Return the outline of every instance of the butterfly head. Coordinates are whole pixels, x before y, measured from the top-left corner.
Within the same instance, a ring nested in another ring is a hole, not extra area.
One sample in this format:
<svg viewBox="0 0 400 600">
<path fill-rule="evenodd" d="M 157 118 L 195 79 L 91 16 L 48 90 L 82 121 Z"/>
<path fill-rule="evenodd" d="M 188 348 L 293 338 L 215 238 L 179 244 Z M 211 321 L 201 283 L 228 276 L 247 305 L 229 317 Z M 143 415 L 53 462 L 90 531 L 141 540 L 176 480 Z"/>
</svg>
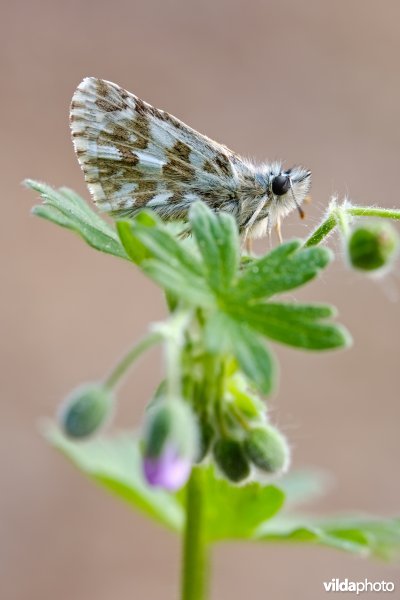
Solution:
<svg viewBox="0 0 400 600">
<path fill-rule="evenodd" d="M 297 209 L 301 218 L 304 218 L 304 213 L 301 205 L 308 195 L 311 185 L 311 171 L 298 166 L 285 170 L 282 169 L 282 165 L 277 163 L 272 166 L 269 179 L 270 192 L 274 199 L 277 207 L 285 207 L 285 212 L 290 212 L 293 208 Z"/>
<path fill-rule="evenodd" d="M 271 195 L 275 201 L 275 206 L 280 208 L 286 214 L 296 207 L 301 218 L 304 218 L 304 212 L 301 206 L 303 202 L 308 196 L 311 185 L 311 171 L 299 166 L 296 166 L 286 170 L 283 169 L 281 164 L 275 162 L 272 166 L 269 176 L 269 186 Z"/>
</svg>

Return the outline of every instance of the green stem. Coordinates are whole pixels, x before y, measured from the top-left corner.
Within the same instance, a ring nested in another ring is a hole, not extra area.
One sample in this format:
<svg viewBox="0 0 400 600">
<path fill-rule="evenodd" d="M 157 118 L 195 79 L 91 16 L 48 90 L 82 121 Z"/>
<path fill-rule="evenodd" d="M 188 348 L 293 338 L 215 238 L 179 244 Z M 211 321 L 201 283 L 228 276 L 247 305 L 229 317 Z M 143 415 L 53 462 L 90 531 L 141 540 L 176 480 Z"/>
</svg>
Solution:
<svg viewBox="0 0 400 600">
<path fill-rule="evenodd" d="M 400 210 L 357 206 L 344 206 L 338 207 L 335 205 L 330 210 L 326 218 L 314 231 L 304 244 L 305 247 L 309 247 L 317 245 L 338 225 L 337 213 L 339 209 L 345 214 L 352 216 L 369 217 L 376 217 L 400 220 Z"/>
<path fill-rule="evenodd" d="M 346 209 L 343 205 L 342 207 L 337 207 L 334 214 L 336 218 L 336 222 L 339 229 L 344 239 L 346 239 L 349 237 L 350 231 L 349 214 Z"/>
<path fill-rule="evenodd" d="M 164 336 L 166 342 L 165 347 L 166 370 L 167 376 L 167 397 L 171 400 L 181 395 L 181 388 L 182 352 L 185 342 L 185 335 L 191 316 L 191 311 L 181 309 L 174 312 L 168 322 L 161 325 L 159 330 Z"/>
<path fill-rule="evenodd" d="M 400 210 L 380 208 L 356 206 L 349 206 L 346 210 L 350 215 L 355 216 L 363 216 L 374 217 L 387 218 L 396 220 L 400 220 Z"/>
<path fill-rule="evenodd" d="M 202 467 L 194 467 L 191 476 L 187 485 L 186 498 L 186 522 L 183 543 L 183 551 L 181 589 L 181 600 L 205 600 L 207 595 L 208 571 L 208 550 L 209 550 L 205 536 L 204 525 L 205 516 L 203 480 L 204 476 L 204 471 Z"/>
<path fill-rule="evenodd" d="M 335 218 L 333 214 L 329 214 L 329 215 L 321 224 L 311 235 L 308 239 L 304 244 L 305 247 L 308 247 L 318 245 L 335 227 L 337 223 Z"/>
<path fill-rule="evenodd" d="M 114 388 L 131 366 L 134 361 L 149 348 L 159 342 L 162 338 L 161 333 L 155 332 L 150 334 L 133 347 L 117 364 L 105 381 L 104 386 L 110 390 Z"/>
</svg>

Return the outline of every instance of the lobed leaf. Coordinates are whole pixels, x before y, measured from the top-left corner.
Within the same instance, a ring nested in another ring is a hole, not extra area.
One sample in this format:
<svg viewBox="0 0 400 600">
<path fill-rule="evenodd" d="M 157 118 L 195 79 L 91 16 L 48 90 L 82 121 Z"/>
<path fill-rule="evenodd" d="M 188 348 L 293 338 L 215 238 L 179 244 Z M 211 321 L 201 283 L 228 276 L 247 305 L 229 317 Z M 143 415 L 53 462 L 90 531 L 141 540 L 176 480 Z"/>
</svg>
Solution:
<svg viewBox="0 0 400 600">
<path fill-rule="evenodd" d="M 122 221 L 118 222 L 117 229 L 122 243 L 128 255 L 145 273 L 165 290 L 177 298 L 182 299 L 195 306 L 209 307 L 214 305 L 213 296 L 204 279 L 204 273 L 201 263 L 191 250 L 175 239 L 148 211 L 140 213 L 132 222 Z"/>
<path fill-rule="evenodd" d="M 301 248 L 301 241 L 294 240 L 281 245 L 262 258 L 252 261 L 245 269 L 236 287 L 235 294 L 238 299 L 252 301 L 288 291 L 304 284 L 317 276 L 319 272 L 327 266 L 332 259 L 333 255 L 327 248 Z"/>
<path fill-rule="evenodd" d="M 214 306 L 214 299 L 212 295 L 205 285 L 204 281 L 187 272 L 182 272 L 173 265 L 169 265 L 156 260 L 147 260 L 142 265 L 142 270 L 152 279 L 168 292 L 180 300 L 184 300 L 194 306 L 199 306 L 209 308 Z"/>
<path fill-rule="evenodd" d="M 282 508 L 284 501 L 284 494 L 278 487 L 269 484 L 251 483 L 240 486 L 234 485 L 218 476 L 213 466 L 197 467 L 203 470 L 202 486 L 204 495 L 205 527 L 204 533 L 209 542 L 213 542 L 231 539 L 251 539 L 261 524 L 269 520 Z M 185 497 L 181 495 L 181 500 Z"/>
<path fill-rule="evenodd" d="M 351 517 L 335 519 L 326 519 L 305 517 L 278 517 L 261 526 L 255 535 L 255 539 L 264 541 L 302 543 L 309 543 L 320 545 L 366 556 L 371 556 L 387 560 L 397 558 L 400 554 L 400 518 L 388 519 Z"/>
<path fill-rule="evenodd" d="M 222 212 L 217 214 L 207 207 L 204 203 L 196 202 L 190 210 L 190 217 L 191 227 L 200 253 L 202 257 L 208 284 L 215 293 L 224 295 L 232 284 L 237 273 L 239 262 L 239 238 L 236 223 L 230 215 Z"/>
<path fill-rule="evenodd" d="M 140 241 L 147 249 L 151 257 L 182 271 L 183 274 L 191 274 L 203 279 L 204 273 L 203 266 L 196 256 L 188 248 L 184 246 L 182 241 L 179 241 L 162 226 L 157 227 L 144 225 L 143 223 L 137 220 L 133 220 L 131 228 L 132 239 Z"/>
<path fill-rule="evenodd" d="M 140 240 L 132 234 L 132 221 L 118 221 L 116 225 L 119 238 L 129 258 L 136 264 L 140 266 L 145 259 L 149 258 L 153 255 Z M 155 227 L 157 224 L 157 220 L 153 216 L 148 213 L 141 212 L 136 218 L 145 225 L 149 227 Z"/>
<path fill-rule="evenodd" d="M 87 441 L 73 442 L 66 438 L 54 424 L 47 424 L 44 429 L 44 435 L 50 443 L 72 461 L 74 465 L 91 479 L 110 491 L 133 507 L 145 513 L 150 517 L 172 529 L 178 531 L 182 530 L 184 519 L 183 510 L 175 497 L 164 490 L 152 488 L 147 484 L 142 474 L 141 457 L 138 441 L 130 434 L 121 434 L 112 438 L 106 437 L 98 437 L 92 438 Z"/>
<path fill-rule="evenodd" d="M 268 542 L 275 541 L 298 543 L 308 543 L 325 546 L 363 555 L 369 555 L 387 559 L 398 555 L 400 548 L 400 519 L 380 519 L 355 516 L 335 518 L 314 518 L 306 516 L 282 516 L 278 514 L 283 504 L 286 490 L 289 501 L 298 498 L 299 478 L 295 484 L 282 481 L 282 489 L 272 485 L 253 483 L 236 487 L 218 476 L 212 466 L 202 467 L 202 484 L 205 506 L 205 535 L 210 542 L 220 541 L 226 539 L 249 539 Z M 148 486 L 142 475 L 141 458 L 138 440 L 131 434 L 124 433 L 113 437 L 94 438 L 84 442 L 73 442 L 67 439 L 54 424 L 47 423 L 43 432 L 51 444 L 72 461 L 74 465 L 90 478 L 131 506 L 143 512 L 151 518 L 173 530 L 182 533 L 184 524 L 185 488 L 176 495 Z M 300 475 L 300 496 L 304 495 L 304 474 Z"/>
<path fill-rule="evenodd" d="M 53 222 L 78 234 L 92 247 L 103 252 L 126 259 L 127 255 L 116 234 L 109 224 L 100 217 L 95 211 L 91 209 L 85 201 L 73 191 L 67 188 L 61 188 L 57 190 L 48 185 L 31 180 L 26 180 L 24 185 L 40 193 L 44 204 L 35 206 L 32 210 L 33 214 Z"/>
<path fill-rule="evenodd" d="M 346 347 L 351 344 L 351 336 L 343 326 L 319 321 L 334 314 L 332 307 L 321 305 L 307 305 L 283 303 L 258 303 L 253 305 L 245 304 L 231 304 L 227 309 L 233 317 L 259 333 L 273 340 L 295 347 L 310 350 L 325 350 Z"/>
<path fill-rule="evenodd" d="M 94 438 L 84 442 L 73 442 L 67 439 L 54 424 L 47 424 L 43 432 L 50 443 L 72 461 L 74 465 L 90 478 L 126 502 L 132 507 L 138 509 L 160 523 L 175 531 L 182 532 L 184 523 L 185 488 L 176 495 L 147 485 L 142 475 L 141 461 L 138 441 L 133 435 L 123 434 L 113 437 Z M 213 467 L 200 467 L 203 474 L 203 489 L 206 517 L 205 534 L 210 541 L 239 538 L 250 538 L 257 528 L 277 512 L 283 504 L 284 495 L 276 486 L 253 483 L 239 487 L 233 485 L 217 477 Z"/>
</svg>

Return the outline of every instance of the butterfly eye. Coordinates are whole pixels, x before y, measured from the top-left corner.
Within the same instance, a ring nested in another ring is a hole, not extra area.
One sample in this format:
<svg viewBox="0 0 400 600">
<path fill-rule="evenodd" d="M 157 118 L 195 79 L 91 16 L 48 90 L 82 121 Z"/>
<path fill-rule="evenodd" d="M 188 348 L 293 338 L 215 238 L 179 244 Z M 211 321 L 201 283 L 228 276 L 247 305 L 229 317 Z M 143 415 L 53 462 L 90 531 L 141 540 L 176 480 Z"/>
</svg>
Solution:
<svg viewBox="0 0 400 600">
<path fill-rule="evenodd" d="M 281 196 L 287 193 L 290 188 L 290 176 L 283 174 L 281 174 L 274 177 L 272 181 L 272 190 L 275 195 Z"/>
</svg>

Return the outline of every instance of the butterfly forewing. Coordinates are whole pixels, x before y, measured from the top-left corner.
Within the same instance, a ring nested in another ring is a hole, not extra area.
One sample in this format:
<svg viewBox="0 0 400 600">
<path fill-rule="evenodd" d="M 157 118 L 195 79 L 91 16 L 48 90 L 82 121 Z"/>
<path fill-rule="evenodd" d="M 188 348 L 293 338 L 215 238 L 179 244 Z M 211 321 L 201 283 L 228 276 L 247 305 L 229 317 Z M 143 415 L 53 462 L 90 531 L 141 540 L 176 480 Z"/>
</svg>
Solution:
<svg viewBox="0 0 400 600">
<path fill-rule="evenodd" d="M 97 205 L 102 209 L 116 215 L 132 215 L 143 207 L 152 207 L 165 218 L 180 218 L 185 216 L 193 200 L 201 199 L 215 208 L 222 208 L 225 204 L 234 203 L 238 165 L 241 173 L 247 168 L 234 153 L 197 132 L 166 112 L 156 109 L 113 83 L 94 78 L 85 78 L 78 87 L 73 97 L 71 107 L 71 126 L 75 149 L 90 190 Z"/>
</svg>

